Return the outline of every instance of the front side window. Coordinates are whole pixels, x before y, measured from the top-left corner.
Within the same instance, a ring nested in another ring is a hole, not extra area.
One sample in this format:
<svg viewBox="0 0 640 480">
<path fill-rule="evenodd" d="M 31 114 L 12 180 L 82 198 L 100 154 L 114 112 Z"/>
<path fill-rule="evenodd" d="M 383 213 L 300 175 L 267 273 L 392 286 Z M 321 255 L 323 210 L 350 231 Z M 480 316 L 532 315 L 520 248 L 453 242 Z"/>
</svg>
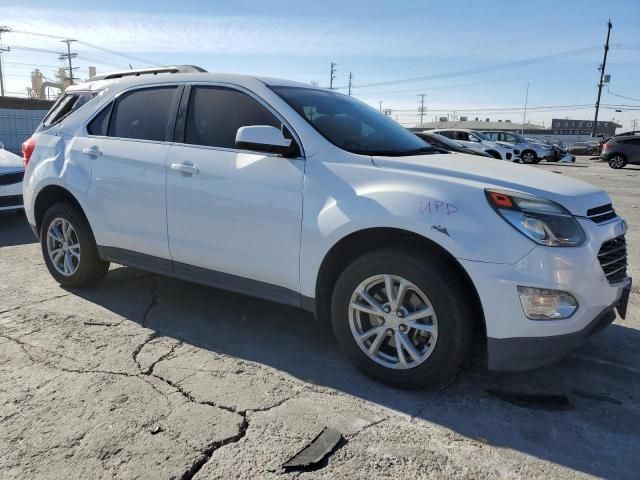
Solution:
<svg viewBox="0 0 640 480">
<path fill-rule="evenodd" d="M 273 91 L 289 105 L 317 131 L 334 145 L 349 152 L 367 155 L 383 155 L 392 156 L 437 153 L 429 144 L 377 110 L 349 96 L 325 90 L 300 87 L 271 87 Z"/>
<path fill-rule="evenodd" d="M 283 124 L 262 104 L 250 96 L 242 92 L 224 87 L 196 87 L 191 90 L 186 119 L 184 143 L 232 149 L 236 149 L 235 140 L 238 129 L 245 126 L 273 126 L 281 130 Z"/>
<path fill-rule="evenodd" d="M 161 141 L 165 141 L 169 118 L 177 87 L 172 86 L 137 90 L 126 93 L 117 99 L 113 107 L 109 123 L 108 136 L 113 137 Z"/>
<path fill-rule="evenodd" d="M 460 131 L 455 131 L 455 140 L 466 141 L 472 141 L 468 132 Z"/>
</svg>

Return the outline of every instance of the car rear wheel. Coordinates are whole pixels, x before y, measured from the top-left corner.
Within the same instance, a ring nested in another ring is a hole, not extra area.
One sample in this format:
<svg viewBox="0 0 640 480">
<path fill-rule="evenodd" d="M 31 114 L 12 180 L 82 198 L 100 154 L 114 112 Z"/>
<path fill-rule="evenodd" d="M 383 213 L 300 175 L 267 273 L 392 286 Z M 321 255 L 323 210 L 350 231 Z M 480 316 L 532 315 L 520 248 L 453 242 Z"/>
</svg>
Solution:
<svg viewBox="0 0 640 480">
<path fill-rule="evenodd" d="M 415 389 L 441 383 L 455 375 L 468 352 L 473 331 L 473 316 L 466 293 L 460 286 L 460 280 L 449 265 L 444 262 L 425 258 L 422 252 L 409 250 L 383 249 L 365 254 L 354 261 L 343 271 L 335 287 L 332 299 L 332 320 L 334 331 L 343 350 L 357 366 L 374 379 L 397 387 Z"/>
<path fill-rule="evenodd" d="M 536 163 L 537 158 L 535 152 L 526 150 L 528 151 L 526 151 L 522 152 L 520 157 L 523 163 L 527 164 L 531 164 Z"/>
<path fill-rule="evenodd" d="M 612 169 L 620 169 L 626 166 L 627 162 L 626 158 L 623 156 L 619 154 L 614 154 L 616 155 L 611 156 L 608 161 L 609 165 Z"/>
<path fill-rule="evenodd" d="M 63 287 L 83 287 L 90 286 L 100 281 L 106 274 L 110 264 L 100 259 L 91 229 L 83 213 L 77 207 L 65 202 L 55 204 L 46 211 L 41 225 L 40 236 L 41 248 L 46 265 L 50 273 Z"/>
</svg>

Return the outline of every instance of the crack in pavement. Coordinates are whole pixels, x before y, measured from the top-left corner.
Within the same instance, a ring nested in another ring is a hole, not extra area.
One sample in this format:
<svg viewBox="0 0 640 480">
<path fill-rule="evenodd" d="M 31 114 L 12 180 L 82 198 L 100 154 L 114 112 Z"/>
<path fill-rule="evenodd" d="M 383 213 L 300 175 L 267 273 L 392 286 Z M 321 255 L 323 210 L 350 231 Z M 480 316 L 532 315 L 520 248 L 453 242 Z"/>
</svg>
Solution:
<svg viewBox="0 0 640 480">
<path fill-rule="evenodd" d="M 49 301 L 55 300 L 61 298 L 72 295 L 70 292 L 63 294 L 44 299 L 33 301 L 27 304 L 15 306 L 4 310 L 0 311 L 0 315 L 21 309 L 25 307 L 29 307 L 33 305 L 45 303 Z"/>
</svg>

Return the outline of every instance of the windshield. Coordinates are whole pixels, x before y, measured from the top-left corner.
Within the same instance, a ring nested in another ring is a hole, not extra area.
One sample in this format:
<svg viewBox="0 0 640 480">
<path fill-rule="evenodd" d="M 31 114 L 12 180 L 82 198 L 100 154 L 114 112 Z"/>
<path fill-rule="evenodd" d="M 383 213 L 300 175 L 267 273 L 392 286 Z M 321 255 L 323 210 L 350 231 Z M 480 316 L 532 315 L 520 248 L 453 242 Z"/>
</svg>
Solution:
<svg viewBox="0 0 640 480">
<path fill-rule="evenodd" d="M 404 155 L 418 155 L 428 153 L 439 153 L 433 147 L 397 123 L 373 108 L 349 96 L 319 89 L 296 87 L 272 87 L 273 91 L 295 110 L 314 128 L 335 146 L 353 153 L 369 155 L 397 156 Z"/>
<path fill-rule="evenodd" d="M 484 141 L 493 141 L 488 136 L 482 133 L 477 131 L 473 131 L 472 133 L 479 138 Z"/>
</svg>

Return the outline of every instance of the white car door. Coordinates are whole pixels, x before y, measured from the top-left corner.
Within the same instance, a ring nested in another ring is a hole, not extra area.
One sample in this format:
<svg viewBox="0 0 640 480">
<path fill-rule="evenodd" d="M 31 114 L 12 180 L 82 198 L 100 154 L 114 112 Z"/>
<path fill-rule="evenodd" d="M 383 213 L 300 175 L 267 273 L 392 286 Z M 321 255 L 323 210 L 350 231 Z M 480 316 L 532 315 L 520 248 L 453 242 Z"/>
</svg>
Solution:
<svg viewBox="0 0 640 480">
<path fill-rule="evenodd" d="M 88 136 L 75 139 L 72 147 L 74 156 L 83 158 L 90 163 L 91 183 L 87 197 L 90 216 L 99 219 L 92 224 L 97 242 L 106 257 L 117 260 L 121 256 L 127 256 L 129 264 L 144 266 L 155 269 L 154 259 L 164 259 L 165 269 L 171 268 L 166 227 L 166 160 L 170 146 L 167 137 L 173 109 L 182 87 L 171 85 L 162 87 L 142 88 L 128 91 L 120 95 L 88 124 Z"/>
<path fill-rule="evenodd" d="M 179 116 L 176 131 L 176 142 L 171 148 L 167 162 L 167 212 L 169 243 L 175 275 L 205 283 L 286 303 L 299 304 L 299 256 L 302 214 L 302 194 L 305 163 L 302 157 L 286 158 L 273 154 L 240 150 L 235 147 L 236 132 L 240 127 L 254 125 L 270 125 L 281 128 L 283 122 L 274 112 L 250 92 L 228 86 L 210 85 L 194 85 L 184 94 Z"/>
</svg>

